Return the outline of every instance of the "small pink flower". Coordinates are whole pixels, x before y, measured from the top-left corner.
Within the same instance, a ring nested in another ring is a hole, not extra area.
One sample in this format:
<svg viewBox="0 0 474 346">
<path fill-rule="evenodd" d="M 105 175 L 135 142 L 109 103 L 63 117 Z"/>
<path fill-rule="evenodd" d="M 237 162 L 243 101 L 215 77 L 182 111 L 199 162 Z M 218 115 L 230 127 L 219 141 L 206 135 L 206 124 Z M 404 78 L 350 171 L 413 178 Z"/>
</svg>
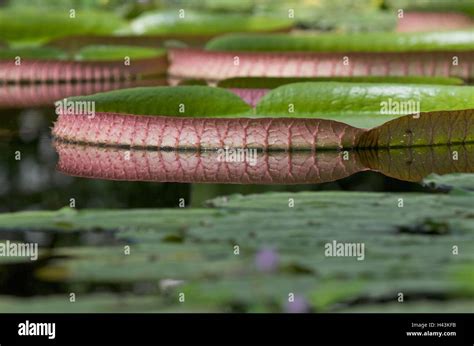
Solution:
<svg viewBox="0 0 474 346">
<path fill-rule="evenodd" d="M 274 272 L 278 269 L 279 259 L 278 253 L 273 249 L 269 248 L 265 248 L 261 250 L 256 254 L 255 264 L 258 270 L 262 272 L 271 273 L 269 272 Z"/>
<path fill-rule="evenodd" d="M 285 312 L 290 313 L 307 313 L 311 310 L 309 304 L 305 298 L 301 296 L 295 295 L 293 301 L 287 301 L 285 308 Z"/>
</svg>

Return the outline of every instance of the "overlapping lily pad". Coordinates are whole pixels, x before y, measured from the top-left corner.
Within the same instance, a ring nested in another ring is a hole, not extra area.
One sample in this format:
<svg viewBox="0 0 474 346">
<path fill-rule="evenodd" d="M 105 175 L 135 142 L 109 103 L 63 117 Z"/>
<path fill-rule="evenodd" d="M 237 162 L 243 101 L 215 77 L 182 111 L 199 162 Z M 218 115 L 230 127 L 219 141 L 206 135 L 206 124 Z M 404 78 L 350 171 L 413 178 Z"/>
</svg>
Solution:
<svg viewBox="0 0 474 346">
<path fill-rule="evenodd" d="M 474 30 L 466 30 L 464 31 L 417 33 L 362 33 L 349 35 L 333 33 L 323 34 L 308 34 L 294 35 L 278 34 L 254 35 L 232 34 L 216 38 L 209 42 L 206 46 L 207 50 L 226 51 L 251 51 L 270 52 L 274 51 L 319 52 L 407 52 L 434 51 L 468 51 L 474 49 Z"/>
<path fill-rule="evenodd" d="M 399 292 L 403 292 L 407 303 L 426 301 L 435 304 L 438 299 L 450 299 L 443 307 L 444 311 L 456 311 L 458 302 L 471 298 L 472 292 L 466 290 L 460 267 L 473 263 L 474 243 L 470 205 L 473 195 L 450 195 L 332 192 L 274 193 L 244 197 L 234 196 L 211 201 L 213 208 L 149 210 L 64 210 L 56 212 L 27 212 L 0 215 L 0 230 L 57 230 L 86 229 L 96 227 L 116 231 L 115 236 L 131 247 L 128 255 L 123 246 L 55 248 L 53 254 L 67 257 L 53 260 L 37 270 L 36 277 L 40 282 L 61 282 L 68 287 L 74 287 L 78 300 L 94 302 L 93 288 L 102 285 L 134 285 L 140 294 L 130 294 L 127 306 L 109 306 L 116 311 L 144 311 L 142 301 L 150 296 L 148 311 L 285 311 L 292 308 L 288 303 L 288 294 L 293 293 L 305 301 L 310 311 L 344 311 L 369 306 L 379 312 L 397 301 Z M 325 257 L 325 244 L 334 240 L 341 242 L 362 242 L 366 247 L 363 261 L 353 257 Z M 256 262 L 257 253 L 272 247 L 278 265 L 271 272 L 261 272 Z M 12 304 L 15 300 L 1 298 L 3 306 L 12 306 L 13 311 L 37 311 L 39 305 L 45 309 L 50 299 L 36 297 L 30 307 Z M 65 296 L 63 302 L 58 296 L 47 311 L 77 311 L 81 305 L 75 307 Z M 186 303 L 178 302 L 178 292 L 185 292 Z M 446 231 L 438 235 L 435 230 L 441 224 Z M 453 254 L 453 245 L 459 245 L 459 254 Z M 239 255 L 234 254 L 234 245 L 239 245 Z M 295 205 L 289 208 L 289 199 L 293 199 Z M 404 311 L 412 311 L 409 304 Z M 402 198 L 404 207 L 398 207 Z"/>
<path fill-rule="evenodd" d="M 253 108 L 227 90 L 197 85 L 187 86 L 126 89 L 88 96 L 71 98 L 71 102 L 94 102 L 97 116 L 87 120 L 82 114 L 60 114 L 53 131 L 55 137 L 69 141 L 110 145 L 183 149 L 216 149 L 224 146 L 237 147 L 250 147 L 265 150 L 297 150 L 398 147 L 456 144 L 464 144 L 473 142 L 471 129 L 473 125 L 474 94 L 471 86 L 376 84 L 366 83 L 310 82 L 288 84 L 272 90 Z M 90 130 L 99 123 L 102 127 L 100 132 Z M 369 132 L 360 128 L 372 128 Z"/>
<path fill-rule="evenodd" d="M 166 50 L 156 48 L 127 46 L 114 46 L 90 45 L 82 48 L 74 53 L 64 51 L 58 48 L 47 46 L 41 47 L 29 46 L 0 50 L 0 81 L 4 83 L 19 82 L 61 82 L 84 81 L 112 80 L 135 79 L 145 76 L 153 76 L 165 74 L 167 67 Z"/>
<path fill-rule="evenodd" d="M 144 13 L 130 23 L 130 32 L 135 34 L 174 35 L 187 35 L 191 36 L 198 35 L 213 35 L 232 32 L 240 32 L 288 30 L 292 27 L 293 23 L 289 18 L 272 16 L 242 16 L 241 14 L 221 13 L 212 13 L 198 12 L 186 9 L 179 9 L 167 11 L 149 12 Z"/>
<path fill-rule="evenodd" d="M 256 107 L 256 114 L 277 117 L 285 116 L 296 117 L 313 117 L 340 121 L 357 127 L 370 128 L 407 114 L 414 114 L 417 110 L 421 112 L 428 112 L 442 110 L 458 110 L 474 108 L 474 87 L 458 87 L 439 85 L 425 85 L 370 83 L 349 83 L 327 82 L 321 83 L 295 83 L 282 86 L 273 90 L 260 100 Z M 289 107 L 290 103 L 294 107 Z"/>
<path fill-rule="evenodd" d="M 111 34 L 126 24 L 123 20 L 112 13 L 86 10 L 78 10 L 65 8 L 61 11 L 55 10 L 56 11 L 48 10 L 40 11 L 36 8 L 32 7 L 5 7 L 0 10 L 0 39 L 11 42 L 34 43 L 44 42 L 49 39 L 81 34 L 95 35 L 106 34 Z"/>
</svg>

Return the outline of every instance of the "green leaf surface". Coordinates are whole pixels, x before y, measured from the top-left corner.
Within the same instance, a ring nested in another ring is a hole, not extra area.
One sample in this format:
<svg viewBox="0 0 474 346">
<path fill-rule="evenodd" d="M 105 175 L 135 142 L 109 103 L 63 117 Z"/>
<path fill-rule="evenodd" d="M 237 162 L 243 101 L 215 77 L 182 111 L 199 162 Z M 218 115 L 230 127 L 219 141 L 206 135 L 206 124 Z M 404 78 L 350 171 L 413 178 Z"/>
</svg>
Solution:
<svg viewBox="0 0 474 346">
<path fill-rule="evenodd" d="M 124 25 L 124 21 L 112 13 L 86 10 L 76 10 L 72 19 L 69 6 L 61 11 L 42 11 L 37 8 L 31 7 L 5 7 L 0 10 L 0 39 L 12 42 L 41 42 L 50 39 L 80 34 L 87 35 L 111 34 L 119 28 Z"/>
<path fill-rule="evenodd" d="M 96 111 L 149 115 L 197 116 L 208 117 L 218 116 L 233 117 L 249 116 L 260 117 L 277 117 L 318 118 L 339 121 L 359 128 L 371 128 L 407 114 L 412 114 L 419 108 L 420 113 L 441 110 L 456 110 L 474 108 L 474 87 L 466 86 L 433 85 L 417 84 L 359 83 L 327 82 L 304 82 L 284 85 L 273 90 L 261 99 L 252 114 L 251 108 L 235 95 L 223 89 L 197 85 L 172 87 L 157 87 L 126 89 L 87 96 L 70 98 L 74 101 L 96 101 Z M 183 113 L 179 111 L 180 104 L 185 104 Z"/>
<path fill-rule="evenodd" d="M 140 115 L 154 115 L 187 116 L 202 116 L 207 117 L 229 115 L 237 116 L 246 114 L 250 112 L 250 107 L 242 100 L 237 96 L 224 89 L 214 88 L 204 86 L 194 85 L 192 86 L 162 87 L 144 87 L 129 89 L 125 89 L 85 96 L 74 97 L 68 99 L 74 101 L 86 101 L 95 102 L 95 110 L 98 112 L 113 112 Z"/>
<path fill-rule="evenodd" d="M 256 115 L 275 117 L 304 117 L 319 118 L 339 121 L 360 128 L 371 128 L 377 126 L 406 114 L 413 114 L 415 109 L 419 105 L 420 112 L 426 112 L 442 110 L 457 110 L 474 108 L 474 88 L 469 86 L 391 84 L 379 83 L 367 84 L 331 82 L 309 82 L 289 84 L 279 87 L 270 92 L 260 100 L 256 107 Z M 291 109 L 290 104 L 294 104 Z"/>
<path fill-rule="evenodd" d="M 74 59 L 80 61 L 99 61 L 103 60 L 107 61 L 114 60 L 122 60 L 126 57 L 128 57 L 132 60 L 141 59 L 153 58 L 162 56 L 166 54 L 166 50 L 162 49 L 152 48 L 147 47 L 127 46 L 94 45 L 86 46 L 81 49 L 75 54 Z"/>
<path fill-rule="evenodd" d="M 97 293 L 84 296 L 73 303 L 64 303 L 69 301 L 69 294 L 49 296 L 38 298 L 19 298 L 7 296 L 0 296 L 0 311 L 4 312 L 27 313 L 44 313 L 48 311 L 53 311 L 57 313 L 110 313 L 133 312 L 152 312 L 166 307 L 162 298 L 150 295 L 145 296 L 132 294 L 114 294 L 110 292 L 108 293 Z"/>
<path fill-rule="evenodd" d="M 426 146 L 462 144 L 474 143 L 474 131 L 472 131 L 474 124 L 474 109 L 470 109 L 457 111 L 437 111 L 418 114 L 420 115 L 408 115 L 397 118 L 377 127 L 371 129 L 360 136 L 357 146 L 360 148 L 396 148 Z"/>
<path fill-rule="evenodd" d="M 109 45 L 90 45 L 82 48 L 74 54 L 70 54 L 58 48 L 47 46 L 40 47 L 38 46 L 25 46 L 21 47 L 0 49 L 0 59 L 14 59 L 19 56 L 22 59 L 49 60 L 63 60 L 86 61 L 112 61 L 123 60 L 126 56 L 133 60 L 161 57 L 166 54 L 166 50 L 155 48 L 131 46 Z"/>
<path fill-rule="evenodd" d="M 306 30 L 311 29 L 324 31 L 351 32 L 384 31 L 392 31 L 396 25 L 397 20 L 396 11 L 381 11 L 379 2 L 368 0 L 349 1 L 345 0 L 317 1 L 298 1 L 278 0 L 280 1 L 267 2 L 262 6 L 269 11 L 287 17 L 289 9 L 293 9 L 296 25 Z"/>
<path fill-rule="evenodd" d="M 245 196 L 235 195 L 210 201 L 211 208 L 184 209 L 80 210 L 63 209 L 55 212 L 30 212 L 0 214 L 0 232 L 59 232 L 66 234 L 72 230 L 102 229 L 114 232 L 115 240 L 130 246 L 130 255 L 125 255 L 123 245 L 57 247 L 49 250 L 57 257 L 37 270 L 34 279 L 43 284 L 61 283 L 67 293 L 73 291 L 82 297 L 78 307 L 71 306 L 66 293 L 62 302 L 59 297 L 33 297 L 31 305 L 14 304 L 18 300 L 0 296 L 0 308 L 15 311 L 143 311 L 228 311 L 277 312 L 288 309 L 288 293 L 293 292 L 304 299 L 312 311 L 341 311 L 358 310 L 382 311 L 397 299 L 397 293 L 402 291 L 411 303 L 437 304 L 439 297 L 445 299 L 444 311 L 459 311 L 459 301 L 472 297 L 472 290 L 466 290 L 466 279 L 473 271 L 460 270 L 474 264 L 474 227 L 471 208 L 473 195 L 398 193 L 327 192 L 304 192 L 300 193 L 271 193 Z M 363 261 L 353 257 L 329 257 L 325 255 L 326 244 L 335 240 L 341 242 L 361 242 L 366 247 Z M 258 271 L 255 260 L 260 250 L 272 247 L 278 259 L 274 272 Z M 118 292 L 137 292 L 118 301 L 113 294 L 103 299 L 93 293 L 95 287 L 110 287 Z M 445 233 L 439 234 L 424 231 L 435 224 L 444 224 Z M 452 253 L 452 244 L 462 244 L 462 250 L 456 257 Z M 186 293 L 186 304 L 178 303 L 178 291 Z M 234 255 L 234 244 L 240 245 L 240 255 Z M 289 197 L 294 199 L 294 208 L 288 208 Z M 178 279 L 166 289 L 164 282 Z M 0 272 L 9 270 L 8 265 L 2 265 Z M 398 207 L 400 197 L 404 202 L 404 208 Z M 411 232 L 404 232 L 410 226 Z"/>
<path fill-rule="evenodd" d="M 43 59 L 60 60 L 64 60 L 67 58 L 67 54 L 59 49 L 52 47 L 20 47 L 18 48 L 0 48 L 0 59 L 7 60 L 16 59 L 16 57 L 20 57 L 22 59 Z"/>
<path fill-rule="evenodd" d="M 272 89 L 287 84 L 302 82 L 326 82 L 330 81 L 337 82 L 366 83 L 421 84 L 459 85 L 465 84 L 462 79 L 451 77 L 446 77 L 402 76 L 368 76 L 366 77 L 322 77 L 306 78 L 264 77 L 241 77 L 222 80 L 217 83 L 217 87 L 227 88 Z M 182 83 L 192 83 L 194 80 L 186 80 Z"/>
<path fill-rule="evenodd" d="M 169 11 L 147 12 L 142 14 L 131 22 L 129 32 L 137 34 L 171 35 L 214 35 L 223 33 L 236 32 L 271 31 L 289 29 L 292 25 L 292 21 L 286 18 L 254 15 L 244 16 L 240 14 L 216 13 L 212 13 L 198 12 L 184 9 L 184 14 L 180 13 L 179 9 Z"/>
<path fill-rule="evenodd" d="M 328 33 L 324 34 L 261 34 L 257 35 L 231 34 L 218 37 L 210 41 L 206 46 L 207 50 L 230 51 L 293 51 L 316 52 L 404 52 L 427 51 L 468 51 L 474 49 L 474 30 L 461 31 L 418 33 L 387 33 L 383 32 L 351 34 Z"/>
</svg>

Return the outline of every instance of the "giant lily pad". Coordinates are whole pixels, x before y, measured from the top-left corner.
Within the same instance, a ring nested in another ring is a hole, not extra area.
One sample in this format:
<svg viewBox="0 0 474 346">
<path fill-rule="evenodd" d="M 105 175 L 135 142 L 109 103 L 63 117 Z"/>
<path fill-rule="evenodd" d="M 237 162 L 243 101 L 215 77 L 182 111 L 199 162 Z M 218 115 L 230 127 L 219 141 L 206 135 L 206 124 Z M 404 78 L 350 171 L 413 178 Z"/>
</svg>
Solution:
<svg viewBox="0 0 474 346">
<path fill-rule="evenodd" d="M 132 61 L 138 59 L 147 59 L 160 57 L 165 55 L 166 53 L 165 49 L 161 49 L 146 47 L 123 46 L 97 45 L 91 45 L 84 47 L 77 52 L 74 57 L 75 60 L 84 61 L 104 61 L 123 60 L 127 57 Z"/>
<path fill-rule="evenodd" d="M 418 76 L 412 77 L 392 77 L 371 76 L 367 77 L 325 77 L 303 78 L 280 78 L 274 77 L 266 78 L 262 77 L 238 78 L 231 78 L 217 82 L 217 86 L 226 88 L 240 97 L 253 107 L 257 105 L 260 100 L 272 89 L 287 84 L 302 82 L 321 82 L 334 81 L 360 83 L 393 83 L 416 84 L 435 84 L 458 85 L 463 84 L 462 80 L 458 78 L 430 77 L 422 77 Z M 200 83 L 207 84 L 202 80 L 182 80 L 181 85 L 191 85 Z"/>
<path fill-rule="evenodd" d="M 218 80 L 237 77 L 332 77 L 377 76 L 405 76 L 416 75 L 429 76 L 460 77 L 464 79 L 472 79 L 471 63 L 474 44 L 474 30 L 426 33 L 394 33 L 328 34 L 264 34 L 256 35 L 232 34 L 216 38 L 208 43 L 205 50 L 189 49 L 173 49 L 170 53 L 171 66 L 169 72 L 174 78 L 201 78 L 211 80 Z"/>
<path fill-rule="evenodd" d="M 189 117 L 205 116 L 212 117 L 228 115 L 232 115 L 236 116 L 250 112 L 250 107 L 244 103 L 241 99 L 229 92 L 223 89 L 200 86 L 184 86 L 182 87 L 154 87 L 125 89 L 119 90 L 87 96 L 79 96 L 74 98 L 70 98 L 70 102 L 94 102 L 96 106 L 95 109 L 98 112 L 112 112 L 125 114 L 146 115 L 163 115 Z"/>
<path fill-rule="evenodd" d="M 474 30 L 466 30 L 464 31 L 417 33 L 383 33 L 337 34 L 332 33 L 324 34 L 303 34 L 297 35 L 277 34 L 255 35 L 233 34 L 215 38 L 206 45 L 207 50 L 228 51 L 251 51 L 270 52 L 274 51 L 317 52 L 407 52 L 434 51 L 471 51 L 474 47 Z"/>
<path fill-rule="evenodd" d="M 87 46 L 72 55 L 54 47 L 31 47 L 11 48 L 0 51 L 0 81 L 7 82 L 36 82 L 40 81 L 47 82 L 53 81 L 58 82 L 115 80 L 136 79 L 145 76 L 156 76 L 166 72 L 167 64 L 166 52 L 162 49 L 128 46 L 102 46 Z"/>
<path fill-rule="evenodd" d="M 36 8 L 30 7 L 7 7 L 0 10 L 0 39 L 12 42 L 42 42 L 49 39 L 72 35 L 85 34 L 93 35 L 108 34 L 112 33 L 124 25 L 122 19 L 109 12 L 101 12 L 86 10 L 76 10 L 73 15 L 70 8 L 66 8 L 62 11 L 40 11 Z"/>
<path fill-rule="evenodd" d="M 130 31 L 135 34 L 174 35 L 180 34 L 189 35 L 213 35 L 232 32 L 272 31 L 289 29 L 292 25 L 292 21 L 288 18 L 264 16 L 243 16 L 239 14 L 215 13 L 204 13 L 186 9 L 180 10 L 176 9 L 171 11 L 148 12 L 144 13 L 130 23 Z"/>
<path fill-rule="evenodd" d="M 470 143 L 473 139 L 469 131 L 473 117 L 472 110 L 455 111 L 459 109 L 473 108 L 474 102 L 471 87 L 453 87 L 433 85 L 360 84 L 330 83 L 298 83 L 286 85 L 273 90 L 260 101 L 254 111 L 243 101 L 229 91 L 199 85 L 189 86 L 127 89 L 88 96 L 69 99 L 69 106 L 58 109 L 59 116 L 52 133 L 59 139 L 76 142 L 138 147 L 202 149 L 217 149 L 225 146 L 237 148 L 253 148 L 265 150 L 302 150 L 382 147 L 462 143 Z M 94 104 L 94 114 L 83 114 L 84 109 L 76 109 L 75 105 Z M 437 137 L 432 137 L 434 121 L 442 121 L 446 126 L 436 128 Z M 352 125 L 367 127 L 382 125 L 368 132 Z M 447 110 L 443 112 L 421 113 L 438 109 Z M 411 134 L 410 141 L 406 140 L 408 130 Z M 393 130 L 397 123 L 404 125 Z"/>
<path fill-rule="evenodd" d="M 149 293 L 132 295 L 127 301 L 129 311 L 228 311 L 237 305 L 241 311 L 284 311 L 288 308 L 288 294 L 293 293 L 305 300 L 310 311 L 343 311 L 366 307 L 380 311 L 397 300 L 400 291 L 409 302 L 433 302 L 444 299 L 443 311 L 457 311 L 460 302 L 472 297 L 472 291 L 465 290 L 466 276 L 459 276 L 460 265 L 472 265 L 474 249 L 473 227 L 470 206 L 472 195 L 399 193 L 321 192 L 273 193 L 243 197 L 237 195 L 211 201 L 212 208 L 149 210 L 62 210 L 55 212 L 25 212 L 0 215 L 0 232 L 47 230 L 67 232 L 71 230 L 97 228 L 114 230 L 115 236 L 130 245 L 130 255 L 125 254 L 123 246 L 81 247 L 61 247 L 53 249 L 58 258 L 50 261 L 36 271 L 35 279 L 40 283 L 61 283 L 69 293 L 73 286 L 79 300 L 94 301 L 95 294 L 89 294 L 89 287 L 108 285 L 117 289 L 141 288 Z M 363 243 L 365 248 L 363 261 L 353 257 L 329 257 L 325 255 L 326 244 L 334 241 Z M 14 311 L 32 311 L 47 307 L 51 299 L 36 296 L 34 306 L 13 305 L 11 299 L 1 298 L 2 306 L 11 306 Z M 260 271 L 257 261 L 262 261 L 261 252 L 271 246 L 278 262 L 271 272 Z M 56 300 L 47 311 L 74 311 L 79 308 L 64 298 L 63 304 Z M 179 303 L 178 292 L 185 292 L 186 303 Z M 82 311 L 95 310 L 92 304 L 83 306 Z M 453 245 L 459 245 L 460 253 L 453 255 Z M 240 247 L 240 255 L 234 255 L 234 244 Z M 156 296 L 145 308 L 143 304 L 151 296 Z M 121 310 L 116 305 L 110 305 L 114 311 Z M 288 207 L 291 198 L 295 206 Z M 133 300 L 140 295 L 143 299 Z"/>
<path fill-rule="evenodd" d="M 260 115 L 279 117 L 313 117 L 340 121 L 357 127 L 370 128 L 407 114 L 413 114 L 417 112 L 426 112 L 442 110 L 458 110 L 474 108 L 474 87 L 457 87 L 437 85 L 410 85 L 375 83 L 369 84 L 327 82 L 323 83 L 311 83 L 307 82 L 284 85 L 271 91 L 256 105 L 256 113 Z"/>
<path fill-rule="evenodd" d="M 128 79 L 112 81 L 108 80 L 85 81 L 78 83 L 73 81 L 58 83 L 34 83 L 8 84 L 0 85 L 0 109 L 7 108 L 50 107 L 58 100 L 77 95 L 85 95 L 117 89 L 144 86 L 149 86 L 166 85 L 166 78 L 158 78 L 134 79 Z"/>
<path fill-rule="evenodd" d="M 370 76 L 348 77 L 344 77 L 302 77 L 298 78 L 270 77 L 265 77 L 233 78 L 222 80 L 217 83 L 217 86 L 224 88 L 260 89 L 272 89 L 287 84 L 303 82 L 326 82 L 330 81 L 337 82 L 368 83 L 424 84 L 457 85 L 462 85 L 463 81 L 459 78 L 418 76 Z"/>
<path fill-rule="evenodd" d="M 439 50 L 435 51 L 381 52 L 325 52 L 303 51 L 252 51 L 234 50 L 222 51 L 180 48 L 172 48 L 169 53 L 171 62 L 169 72 L 172 77 L 179 79 L 204 79 L 213 81 L 237 77 L 346 77 L 369 76 L 424 76 L 457 77 L 467 80 L 473 79 L 471 66 L 472 60 L 472 51 Z"/>
</svg>

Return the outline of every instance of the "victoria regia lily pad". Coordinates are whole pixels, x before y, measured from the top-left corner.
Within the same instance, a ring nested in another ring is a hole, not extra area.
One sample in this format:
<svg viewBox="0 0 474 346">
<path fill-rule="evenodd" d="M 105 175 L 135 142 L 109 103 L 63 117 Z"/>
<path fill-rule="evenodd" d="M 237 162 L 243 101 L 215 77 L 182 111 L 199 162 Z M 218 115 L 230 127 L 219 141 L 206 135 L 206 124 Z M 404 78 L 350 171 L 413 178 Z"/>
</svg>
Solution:
<svg viewBox="0 0 474 346">
<path fill-rule="evenodd" d="M 226 88 L 240 97 L 252 106 L 256 106 L 260 99 L 266 95 L 270 90 L 286 84 L 305 82 L 315 82 L 334 81 L 358 83 L 390 83 L 413 84 L 430 84 L 453 85 L 462 85 L 463 81 L 458 78 L 436 77 L 423 77 L 419 76 L 411 77 L 391 77 L 370 76 L 366 77 L 335 77 L 291 78 L 265 77 L 233 78 L 223 80 L 218 82 L 216 86 Z M 187 80 L 185 79 L 180 82 L 180 85 L 207 85 L 206 80 Z"/>
<path fill-rule="evenodd" d="M 64 37 L 74 35 L 104 35 L 111 34 L 118 30 L 125 25 L 124 20 L 110 12 L 106 12 L 77 9 L 65 7 L 61 10 L 40 10 L 32 5 L 31 7 L 20 6 L 16 7 L 5 7 L 0 9 L 0 39 L 16 44 L 21 43 L 41 43 L 54 38 Z"/>
<path fill-rule="evenodd" d="M 65 52 L 57 48 L 51 47 L 26 47 L 5 49 L 0 51 L 0 81 L 7 82 L 57 82 L 115 80 L 136 79 L 145 76 L 165 74 L 167 67 L 166 50 L 155 48 L 128 46 L 114 46 L 94 45 L 84 47 L 73 54 Z"/>
<path fill-rule="evenodd" d="M 260 34 L 256 35 L 232 34 L 215 38 L 207 44 L 205 49 L 191 49 L 177 48 L 170 51 L 171 66 L 169 72 L 174 78 L 201 78 L 209 80 L 219 80 L 238 77 L 334 77 L 387 76 L 423 76 L 456 77 L 468 80 L 473 78 L 474 50 L 474 30 L 426 33 L 386 33 L 332 34 Z"/>
<path fill-rule="evenodd" d="M 188 36 L 203 35 L 212 36 L 225 33 L 236 32 L 263 32 L 288 30 L 292 27 L 293 23 L 290 19 L 283 17 L 256 15 L 252 16 L 248 15 L 226 13 L 198 12 L 187 9 L 176 9 L 176 10 L 152 12 L 145 12 L 131 22 L 129 32 L 136 34 L 157 35 L 190 35 Z"/>
<path fill-rule="evenodd" d="M 54 136 L 65 141 L 118 146 L 195 149 L 217 149 L 225 146 L 271 150 L 301 150 L 419 146 L 445 144 L 462 144 L 474 141 L 472 128 L 474 119 L 473 94 L 470 87 L 455 87 L 424 85 L 353 84 L 352 83 L 298 83 L 285 85 L 271 91 L 253 108 L 232 93 L 223 89 L 204 86 L 157 87 L 128 89 L 81 97 L 70 98 L 67 105 L 57 108 L 58 119 L 53 130 Z M 390 112 L 383 114 L 384 107 L 409 101 L 410 96 L 423 106 L 412 112 Z M 86 105 L 94 105 L 94 113 L 83 114 Z M 365 122 L 369 130 L 351 125 Z"/>
</svg>

